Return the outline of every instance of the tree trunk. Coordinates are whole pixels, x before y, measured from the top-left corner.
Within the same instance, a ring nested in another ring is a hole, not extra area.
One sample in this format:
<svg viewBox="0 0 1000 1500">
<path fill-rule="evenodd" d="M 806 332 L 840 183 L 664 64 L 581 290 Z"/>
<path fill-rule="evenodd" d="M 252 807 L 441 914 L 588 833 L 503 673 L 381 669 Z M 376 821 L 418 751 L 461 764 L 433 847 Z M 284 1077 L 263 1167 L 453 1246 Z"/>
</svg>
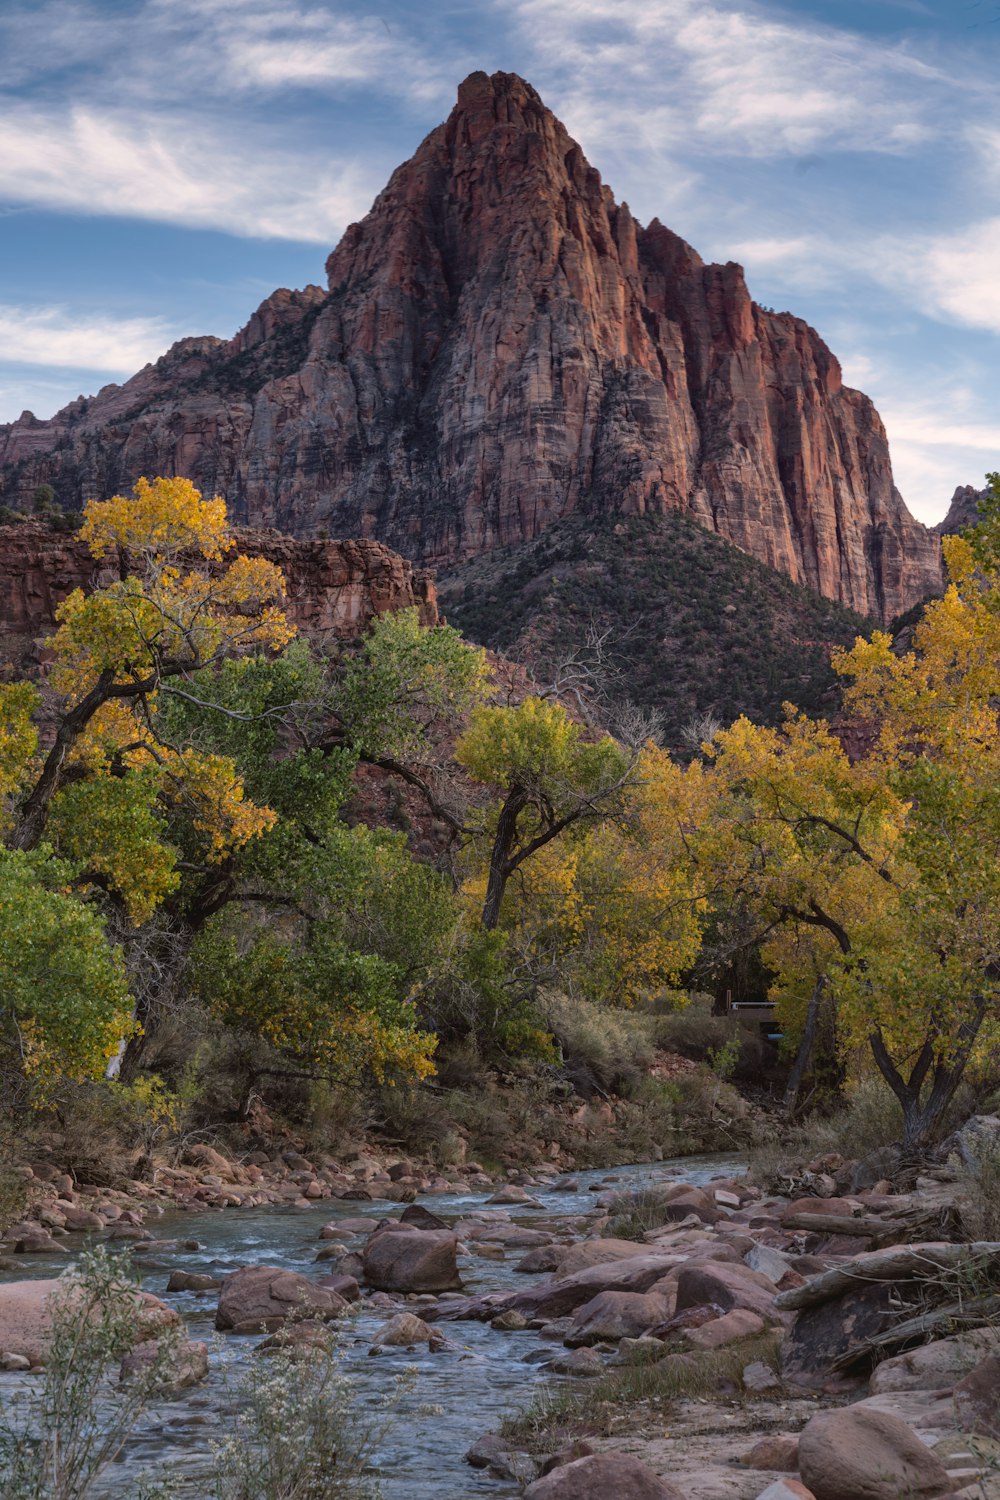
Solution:
<svg viewBox="0 0 1000 1500">
<path fill-rule="evenodd" d="M 498 923 L 506 886 L 511 870 L 509 859 L 517 830 L 517 821 L 528 800 L 528 794 L 522 787 L 514 785 L 509 792 L 499 816 L 490 859 L 487 889 L 481 920 L 484 930 L 494 930 Z"/>
<path fill-rule="evenodd" d="M 869 1039 L 873 1055 L 880 1072 L 898 1099 L 903 1115 L 903 1131 L 901 1145 L 904 1164 L 913 1165 L 919 1162 L 957 1091 L 986 1014 L 986 1004 L 980 1000 L 976 1011 L 959 1029 L 959 1039 L 947 1064 L 934 1056 L 941 1039 L 933 1034 L 927 1037 L 908 1078 L 904 1079 L 892 1061 L 880 1031 L 873 1032 Z M 932 1084 L 926 1097 L 924 1091 L 928 1076 L 932 1076 Z"/>
<path fill-rule="evenodd" d="M 826 975 L 820 975 L 816 982 L 808 1005 L 804 1030 L 783 1098 L 783 1111 L 790 1119 L 794 1114 L 802 1083 L 810 1063 L 819 1027 L 821 1001 L 827 982 Z"/>
</svg>

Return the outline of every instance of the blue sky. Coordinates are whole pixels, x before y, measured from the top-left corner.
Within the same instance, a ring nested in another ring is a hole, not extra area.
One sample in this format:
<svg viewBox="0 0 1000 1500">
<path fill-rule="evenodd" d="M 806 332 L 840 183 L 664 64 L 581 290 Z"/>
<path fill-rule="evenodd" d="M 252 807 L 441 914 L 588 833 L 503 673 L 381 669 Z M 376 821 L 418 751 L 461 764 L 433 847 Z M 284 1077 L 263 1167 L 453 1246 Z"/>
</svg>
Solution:
<svg viewBox="0 0 1000 1500">
<path fill-rule="evenodd" d="M 473 68 L 519 71 L 563 119 L 612 188 L 643 222 L 657 215 L 710 259 L 740 259 L 757 300 L 808 318 L 843 361 L 846 379 L 874 397 L 888 428 L 897 482 L 915 515 L 937 521 L 954 489 L 1000 464 L 1000 0 L 477 0 L 31 0 L 0 0 L 0 421 L 28 408 L 46 417 L 69 399 L 125 377 L 186 333 L 232 334 L 274 287 L 324 282 L 323 261 L 348 222 L 362 216 L 391 171 L 450 110 L 458 83 Z"/>
</svg>

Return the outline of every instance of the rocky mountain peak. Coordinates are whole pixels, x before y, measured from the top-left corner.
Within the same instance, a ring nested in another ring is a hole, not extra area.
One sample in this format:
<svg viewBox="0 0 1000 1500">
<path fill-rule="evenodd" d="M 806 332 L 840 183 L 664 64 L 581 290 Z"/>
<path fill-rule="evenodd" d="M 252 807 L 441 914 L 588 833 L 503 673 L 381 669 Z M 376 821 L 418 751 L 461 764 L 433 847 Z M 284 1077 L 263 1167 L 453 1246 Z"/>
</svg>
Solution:
<svg viewBox="0 0 1000 1500">
<path fill-rule="evenodd" d="M 511 73 L 473 73 L 461 86 L 455 108 L 394 174 L 364 219 L 350 226 L 327 261 L 328 289 L 281 290 L 265 301 L 234 340 L 188 340 L 128 382 L 41 423 L 0 428 L 0 499 L 22 503 L 44 479 L 66 505 L 125 487 L 140 473 L 183 473 L 226 496 L 239 520 L 309 536 L 317 530 L 382 539 L 420 562 L 448 565 L 504 544 L 522 542 L 572 513 L 686 513 L 761 560 L 864 614 L 888 619 L 941 586 L 939 541 L 911 517 L 894 487 L 884 429 L 868 398 L 843 386 L 839 362 L 802 320 L 757 307 L 738 264 L 707 265 L 683 239 L 655 219 L 645 228 L 613 194 L 530 84 Z"/>
</svg>

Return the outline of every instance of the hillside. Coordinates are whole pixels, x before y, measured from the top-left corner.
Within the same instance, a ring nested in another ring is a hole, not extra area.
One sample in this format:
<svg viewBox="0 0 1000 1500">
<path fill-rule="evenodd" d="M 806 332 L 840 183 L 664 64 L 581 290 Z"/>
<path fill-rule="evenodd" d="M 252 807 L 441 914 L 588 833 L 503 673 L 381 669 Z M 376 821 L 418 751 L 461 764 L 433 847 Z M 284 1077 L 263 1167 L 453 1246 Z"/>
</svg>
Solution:
<svg viewBox="0 0 1000 1500">
<path fill-rule="evenodd" d="M 470 639 L 522 660 L 541 676 L 581 647 L 589 632 L 608 633 L 613 696 L 662 710 L 666 743 L 682 747 L 684 728 L 707 714 L 727 723 L 743 712 L 758 722 L 775 723 L 788 699 L 811 713 L 833 713 L 837 706 L 836 679 L 829 665 L 830 648 L 871 630 L 873 623 L 795 583 L 680 514 L 622 520 L 576 518 L 552 527 L 535 542 L 504 549 L 444 573 L 439 580 L 439 600 L 446 617 Z"/>
</svg>

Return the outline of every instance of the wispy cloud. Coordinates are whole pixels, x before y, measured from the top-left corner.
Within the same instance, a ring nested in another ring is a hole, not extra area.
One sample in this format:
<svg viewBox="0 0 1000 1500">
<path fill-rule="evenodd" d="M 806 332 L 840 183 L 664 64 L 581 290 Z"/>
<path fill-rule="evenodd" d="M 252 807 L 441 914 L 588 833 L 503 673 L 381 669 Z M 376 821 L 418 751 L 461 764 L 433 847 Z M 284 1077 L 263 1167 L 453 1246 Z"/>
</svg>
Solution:
<svg viewBox="0 0 1000 1500">
<path fill-rule="evenodd" d="M 209 126 L 192 132 L 190 118 L 166 113 L 143 119 L 97 106 L 78 106 L 44 113 L 28 106 L 0 116 L 0 196 L 61 210 L 144 218 L 182 224 L 226 229 L 236 233 L 331 244 L 350 221 L 366 211 L 379 184 L 362 163 L 276 149 L 256 131 L 235 132 Z"/>
<path fill-rule="evenodd" d="M 756 4 L 707 3 L 698 0 L 556 0 L 504 0 L 520 24 L 536 38 L 540 52 L 563 77 L 563 108 L 572 123 L 595 141 L 611 130 L 631 130 L 637 120 L 644 136 L 657 138 L 662 147 L 760 157 L 806 154 L 821 149 L 904 154 L 926 141 L 939 127 L 937 111 L 957 82 L 936 64 L 901 47 L 878 44 L 842 29 L 778 19 Z M 609 104 L 627 97 L 630 106 L 625 117 Z"/>
<path fill-rule="evenodd" d="M 0 304 L 0 345 L 6 362 L 127 374 L 156 358 L 175 337 L 165 320 L 157 318 L 103 318 L 96 316 L 78 317 L 62 306 L 28 307 Z"/>
<path fill-rule="evenodd" d="M 366 211 L 393 163 L 360 146 L 348 153 L 333 150 L 308 95 L 345 108 L 358 90 L 414 109 L 440 97 L 443 114 L 454 90 L 458 60 L 445 49 L 431 54 L 414 36 L 373 16 L 351 16 L 336 4 L 275 4 L 270 0 L 151 0 L 111 17 L 95 0 L 51 0 L 3 10 L 0 19 L 0 135 L 0 196 L 11 202 L 212 227 L 238 234 L 333 243 L 349 222 Z"/>
<path fill-rule="evenodd" d="M 1000 257 L 1000 214 L 968 224 L 958 230 L 938 235 L 883 236 L 875 247 L 871 270 L 885 285 L 897 288 L 905 286 L 916 307 L 944 322 L 1000 333 L 1000 277 L 997 270 Z"/>
</svg>

